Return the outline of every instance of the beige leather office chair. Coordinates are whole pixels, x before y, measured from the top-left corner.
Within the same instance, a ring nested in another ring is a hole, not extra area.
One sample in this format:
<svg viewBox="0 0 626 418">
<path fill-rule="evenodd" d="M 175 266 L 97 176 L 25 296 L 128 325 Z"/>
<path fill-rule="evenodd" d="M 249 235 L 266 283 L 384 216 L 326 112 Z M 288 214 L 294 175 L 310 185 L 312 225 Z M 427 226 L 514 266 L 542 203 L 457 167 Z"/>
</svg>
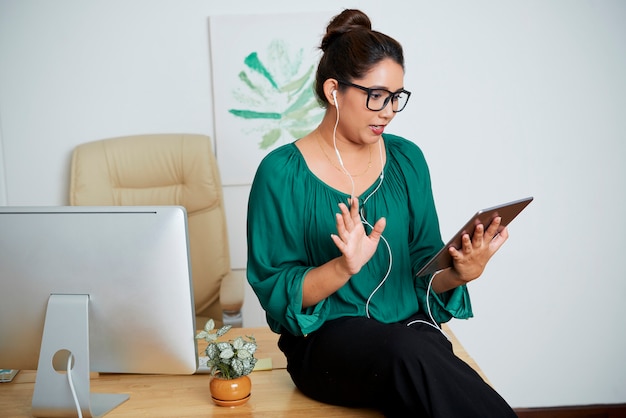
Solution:
<svg viewBox="0 0 626 418">
<path fill-rule="evenodd" d="M 79 145 L 74 149 L 71 166 L 70 205 L 179 205 L 187 208 L 188 224 L 197 327 L 201 329 L 208 318 L 212 318 L 220 325 L 224 322 L 240 326 L 244 291 L 244 276 L 231 271 L 228 241 L 221 181 L 210 138 L 203 135 L 181 134 L 157 134 L 132 136 L 106 139 Z"/>
</svg>

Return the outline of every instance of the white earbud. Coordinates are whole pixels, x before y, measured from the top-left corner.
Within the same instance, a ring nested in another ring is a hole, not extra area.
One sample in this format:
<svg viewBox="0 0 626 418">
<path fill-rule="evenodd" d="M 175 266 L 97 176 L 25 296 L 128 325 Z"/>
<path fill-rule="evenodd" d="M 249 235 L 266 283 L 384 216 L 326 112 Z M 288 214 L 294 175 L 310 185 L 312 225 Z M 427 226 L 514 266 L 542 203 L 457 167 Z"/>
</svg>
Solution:
<svg viewBox="0 0 626 418">
<path fill-rule="evenodd" d="M 337 94 L 336 90 L 333 90 L 331 94 L 332 94 L 335 106 L 338 107 L 337 100 Z"/>
</svg>

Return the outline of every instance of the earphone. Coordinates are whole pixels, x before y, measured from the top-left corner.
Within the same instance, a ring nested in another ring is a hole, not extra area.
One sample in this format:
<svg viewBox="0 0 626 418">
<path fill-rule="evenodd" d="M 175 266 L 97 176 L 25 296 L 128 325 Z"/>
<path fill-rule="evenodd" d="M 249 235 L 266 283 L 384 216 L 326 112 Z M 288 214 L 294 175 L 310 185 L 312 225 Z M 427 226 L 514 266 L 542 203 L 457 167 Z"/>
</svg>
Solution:
<svg viewBox="0 0 626 418">
<path fill-rule="evenodd" d="M 333 90 L 331 94 L 332 94 L 334 103 L 336 107 L 338 107 L 337 98 L 337 94 L 336 90 Z"/>
</svg>

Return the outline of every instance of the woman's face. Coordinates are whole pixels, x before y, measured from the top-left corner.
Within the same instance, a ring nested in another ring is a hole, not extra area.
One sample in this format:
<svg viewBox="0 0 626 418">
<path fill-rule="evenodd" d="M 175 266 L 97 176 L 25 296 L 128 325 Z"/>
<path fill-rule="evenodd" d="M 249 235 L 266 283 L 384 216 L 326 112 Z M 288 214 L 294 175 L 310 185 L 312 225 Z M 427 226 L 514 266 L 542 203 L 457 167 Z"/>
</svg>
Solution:
<svg viewBox="0 0 626 418">
<path fill-rule="evenodd" d="M 391 100 L 382 110 L 376 111 L 369 110 L 366 106 L 368 96 L 367 92 L 352 86 L 342 86 L 342 90 L 337 92 L 337 101 L 340 115 L 337 133 L 346 140 L 354 143 L 369 144 L 376 143 L 395 114 L 392 109 Z M 404 72 L 402 66 L 390 59 L 384 59 L 370 70 L 363 78 L 351 80 L 353 84 L 368 88 L 377 88 L 395 92 L 403 88 Z M 372 98 L 370 103 L 374 103 Z"/>
</svg>

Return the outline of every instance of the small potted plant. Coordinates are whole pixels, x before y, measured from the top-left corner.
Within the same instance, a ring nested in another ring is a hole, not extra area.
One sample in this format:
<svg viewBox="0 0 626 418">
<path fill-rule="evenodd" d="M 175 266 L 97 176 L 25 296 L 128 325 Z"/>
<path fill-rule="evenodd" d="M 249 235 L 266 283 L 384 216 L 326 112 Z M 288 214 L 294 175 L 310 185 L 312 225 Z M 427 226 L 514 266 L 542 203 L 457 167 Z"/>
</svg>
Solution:
<svg viewBox="0 0 626 418">
<path fill-rule="evenodd" d="M 223 340 L 219 339 L 233 327 L 227 324 L 216 330 L 214 321 L 209 318 L 203 330 L 197 334 L 196 339 L 208 342 L 205 352 L 207 359 L 206 365 L 212 377 L 210 383 L 210 389 L 213 401 L 220 406 L 234 406 L 243 404 L 249 399 L 251 391 L 251 382 L 248 376 L 253 370 L 257 360 L 254 356 L 257 348 L 256 340 L 252 336 L 238 337 L 233 340 Z"/>
</svg>

